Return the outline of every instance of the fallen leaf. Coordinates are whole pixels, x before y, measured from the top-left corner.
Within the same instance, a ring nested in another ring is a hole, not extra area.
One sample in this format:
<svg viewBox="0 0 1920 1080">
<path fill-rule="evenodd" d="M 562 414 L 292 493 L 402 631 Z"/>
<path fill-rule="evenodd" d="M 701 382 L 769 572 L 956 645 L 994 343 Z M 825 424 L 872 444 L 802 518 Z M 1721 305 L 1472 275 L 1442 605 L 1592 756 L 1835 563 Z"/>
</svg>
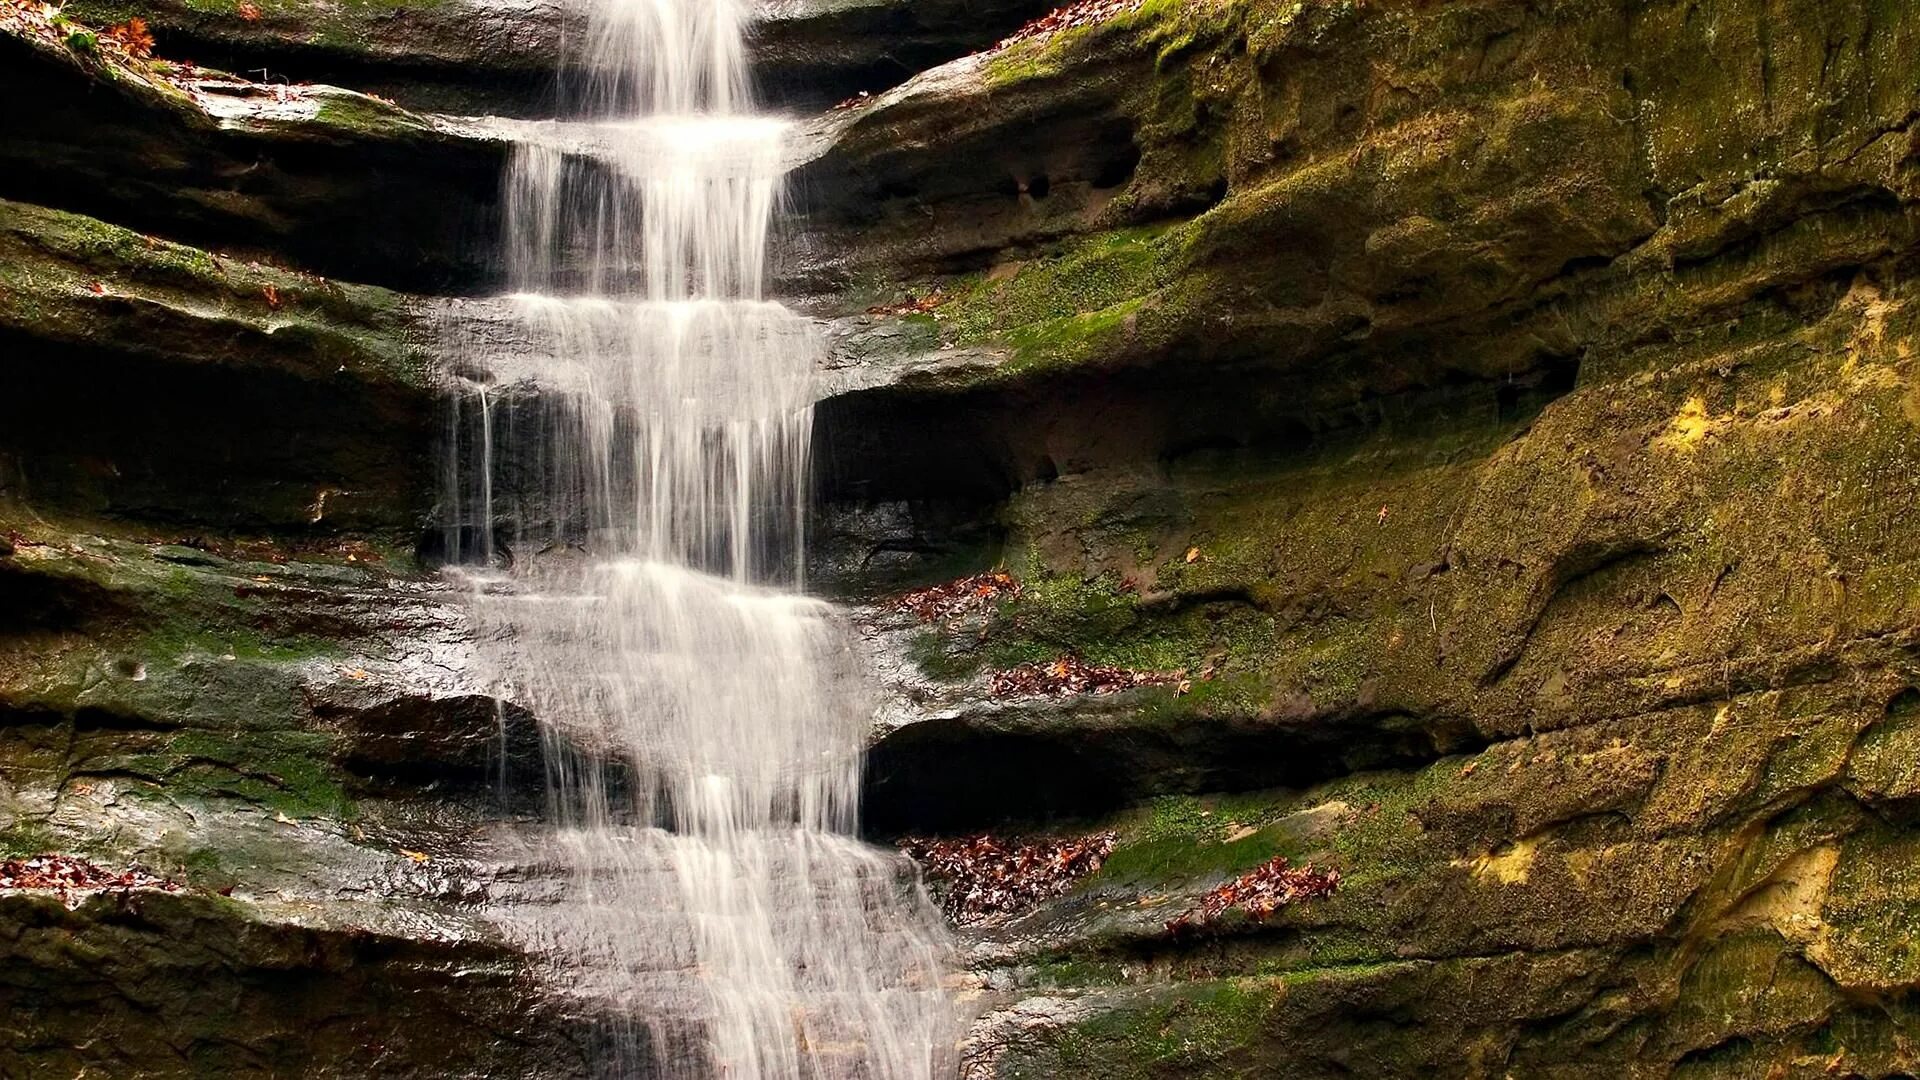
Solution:
<svg viewBox="0 0 1920 1080">
<path fill-rule="evenodd" d="M 1257 920 L 1264 920 L 1281 908 L 1298 901 L 1329 896 L 1337 889 L 1341 877 L 1336 870 L 1320 871 L 1309 865 L 1294 869 L 1285 856 L 1278 856 L 1262 866 L 1209 892 L 1197 905 L 1164 924 L 1167 930 L 1175 934 L 1198 930 L 1214 923 L 1229 910 L 1241 909 Z"/>
<path fill-rule="evenodd" d="M 1043 696 L 1062 697 L 1077 694 L 1104 694 L 1146 686 L 1179 685 L 1185 678 L 1185 672 L 1143 672 L 1105 665 L 1091 665 L 1072 655 L 1049 663 L 1030 663 L 992 673 L 989 679 L 989 691 L 996 697 L 1025 696 Z"/>
<path fill-rule="evenodd" d="M 88 287 L 90 291 L 96 295 L 106 295 L 106 289 L 102 282 L 95 280 L 89 283 Z"/>
<path fill-rule="evenodd" d="M 943 622 L 968 614 L 985 610 L 1001 599 L 1020 596 L 1022 586 L 1006 570 L 996 570 L 911 591 L 895 599 L 891 605 L 897 609 L 911 611 L 926 622 Z"/>
<path fill-rule="evenodd" d="M 1064 31 L 1092 26 L 1119 15 L 1137 11 L 1145 0 L 1077 0 L 1077 2 L 1066 4 L 1046 15 L 1031 21 L 995 46 L 994 51 L 1000 51 L 1025 40 L 1046 39 Z"/>
<path fill-rule="evenodd" d="M 237 12 L 242 20 L 250 23 L 259 21 L 261 17 L 261 11 L 254 3 L 244 1 L 238 5 Z"/>
<path fill-rule="evenodd" d="M 405 849 L 400 849 L 400 854 L 418 865 L 424 865 L 430 862 L 430 856 L 424 853 Z"/>
<path fill-rule="evenodd" d="M 1112 831 L 1080 837 L 1007 840 L 987 834 L 955 839 L 907 838 L 899 847 L 921 865 L 949 919 L 963 926 L 992 916 L 1022 912 L 1067 891 L 1075 881 L 1100 869 L 1118 838 Z"/>
<path fill-rule="evenodd" d="M 103 36 L 118 44 L 132 59 L 146 59 L 151 57 L 154 41 L 143 18 L 135 17 L 124 23 L 110 27 Z"/>
<path fill-rule="evenodd" d="M 10 859 L 0 863 L 0 892 L 16 890 L 46 890 L 54 892 L 68 909 L 77 908 L 84 894 L 107 891 L 127 892 L 134 889 L 151 889 L 168 892 L 180 892 L 180 885 L 136 867 L 115 874 L 82 859 L 58 854 L 47 854 L 24 859 Z"/>
<path fill-rule="evenodd" d="M 1186 552 L 1185 559 L 1186 563 L 1191 564 L 1197 561 L 1201 556 L 1201 550 L 1197 547 L 1192 547 Z"/>
</svg>

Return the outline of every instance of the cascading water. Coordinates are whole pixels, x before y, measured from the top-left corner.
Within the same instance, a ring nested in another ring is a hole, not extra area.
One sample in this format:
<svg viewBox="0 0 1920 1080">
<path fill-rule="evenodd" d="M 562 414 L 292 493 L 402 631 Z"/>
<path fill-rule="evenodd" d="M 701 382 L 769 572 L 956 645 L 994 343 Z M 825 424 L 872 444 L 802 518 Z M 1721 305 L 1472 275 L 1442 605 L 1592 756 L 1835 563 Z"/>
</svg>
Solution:
<svg viewBox="0 0 1920 1080">
<path fill-rule="evenodd" d="M 830 606 L 800 595 L 816 332 L 808 321 L 762 298 L 768 231 L 782 181 L 783 123 L 749 113 L 741 0 L 602 0 L 583 59 L 575 122 L 540 125 L 518 149 L 506 185 L 513 349 L 538 372 L 542 405 L 533 416 L 499 409 L 498 393 L 476 395 L 450 484 L 481 648 L 501 691 L 539 717 L 546 742 L 552 823 L 541 850 L 568 870 L 566 891 L 518 927 L 558 961 L 581 999 L 627 1021 L 598 1066 L 602 1075 L 909 1080 L 952 1072 L 953 1016 L 940 984 L 946 946 L 934 911 L 901 858 L 855 840 L 862 749 L 871 712 L 855 650 Z M 518 523 L 507 552 L 494 551 L 495 516 Z"/>
</svg>

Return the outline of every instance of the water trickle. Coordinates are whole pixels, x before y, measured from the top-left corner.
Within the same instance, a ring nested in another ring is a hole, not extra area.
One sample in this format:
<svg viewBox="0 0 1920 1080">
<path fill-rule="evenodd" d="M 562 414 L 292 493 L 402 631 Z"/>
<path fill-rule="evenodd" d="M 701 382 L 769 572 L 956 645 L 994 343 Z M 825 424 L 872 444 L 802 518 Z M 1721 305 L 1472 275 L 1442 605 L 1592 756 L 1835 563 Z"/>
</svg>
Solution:
<svg viewBox="0 0 1920 1080">
<path fill-rule="evenodd" d="M 498 386 L 461 401 L 448 479 L 451 549 L 460 555 L 485 662 L 501 691 L 540 718 L 547 753 L 551 826 L 537 841 L 538 857 L 565 869 L 565 888 L 515 928 L 557 961 L 578 1000 L 617 1020 L 600 1073 L 615 1076 L 914 1080 L 952 1072 L 953 1016 L 940 984 L 946 944 L 935 913 L 903 859 L 856 840 L 861 757 L 871 713 L 856 649 L 830 606 L 802 595 L 808 456 L 818 339 L 810 322 L 763 298 L 768 231 L 781 192 L 784 124 L 746 111 L 745 0 L 600 0 L 573 85 L 575 121 L 533 125 L 506 178 L 509 335 L 458 336 L 479 370 L 537 372 L 538 407 L 513 411 Z M 514 522 L 503 551 L 493 535 L 496 518 Z"/>
</svg>

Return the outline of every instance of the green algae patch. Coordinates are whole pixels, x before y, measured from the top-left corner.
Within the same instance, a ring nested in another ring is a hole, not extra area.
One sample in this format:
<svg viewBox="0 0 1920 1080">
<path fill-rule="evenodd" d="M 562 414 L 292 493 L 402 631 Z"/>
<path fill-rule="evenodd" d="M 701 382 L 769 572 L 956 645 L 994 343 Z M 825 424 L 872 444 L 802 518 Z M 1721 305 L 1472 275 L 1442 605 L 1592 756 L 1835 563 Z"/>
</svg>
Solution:
<svg viewBox="0 0 1920 1080">
<path fill-rule="evenodd" d="M 421 116 L 373 96 L 323 87 L 318 93 L 319 107 L 314 117 L 316 123 L 354 133 L 378 137 L 413 136 L 431 133 L 432 128 Z"/>
<path fill-rule="evenodd" d="M 350 821 L 356 811 L 330 761 L 334 748 L 331 736 L 312 732 L 249 732 L 233 734 L 202 730 L 179 733 L 151 752 L 130 755 L 117 762 L 118 770 L 151 783 L 155 791 L 170 799 L 232 799 L 250 803 L 289 817 L 324 817 Z"/>
<path fill-rule="evenodd" d="M 1134 1002 L 1109 1009 L 1054 1034 L 1046 1043 L 1003 1061 L 997 1075 L 1008 1080 L 1033 1080 L 1076 1073 L 1117 1078 L 1140 1078 L 1165 1076 L 1228 1077 L 1245 1075 L 1249 1055 L 1258 1051 L 1263 1026 L 1285 991 L 1278 983 L 1255 979 L 1235 979 L 1186 986 L 1152 995 L 1136 995 Z"/>
<path fill-rule="evenodd" d="M 1112 231 L 1069 243 L 1061 251 L 1012 265 L 1008 270 L 963 281 L 948 287 L 936 312 L 948 342 L 959 345 L 1001 344 L 1011 350 L 1012 361 L 991 374 L 994 379 L 1097 363 L 1116 350 L 1151 295 L 1169 280 L 1177 245 L 1170 237 L 1171 225 L 1158 225 Z"/>
<path fill-rule="evenodd" d="M 1283 796 L 1253 794 L 1202 799 L 1190 796 L 1166 796 L 1152 803 L 1145 820 L 1121 827 L 1121 838 L 1099 871 L 1081 886 L 1087 890 L 1132 886 L 1156 891 L 1183 882 L 1222 880 L 1256 868 L 1281 855 L 1298 855 L 1300 847 L 1284 829 L 1272 827 L 1290 801 Z"/>
<path fill-rule="evenodd" d="M 413 327 L 407 298 L 380 288 L 342 283 L 250 262 L 228 259 L 78 215 L 14 202 L 0 204 L 0 323 L 46 338 L 83 343 L 107 342 L 123 349 L 171 348 L 173 358 L 276 368 L 308 376 L 351 376 L 428 390 L 431 380 L 430 361 L 410 339 Z"/>
</svg>

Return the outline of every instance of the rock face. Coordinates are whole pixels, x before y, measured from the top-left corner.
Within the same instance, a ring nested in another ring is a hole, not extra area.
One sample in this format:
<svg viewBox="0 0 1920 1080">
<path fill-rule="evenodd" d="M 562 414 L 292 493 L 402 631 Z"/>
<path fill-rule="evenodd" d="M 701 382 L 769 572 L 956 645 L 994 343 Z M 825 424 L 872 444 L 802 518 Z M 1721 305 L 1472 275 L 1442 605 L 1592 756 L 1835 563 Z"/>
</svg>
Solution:
<svg viewBox="0 0 1920 1080">
<path fill-rule="evenodd" d="M 223 0 L 77 0 L 65 10 L 77 18 L 105 25 L 140 16 L 149 22 L 162 53 L 232 70 L 353 86 L 426 111 L 528 116 L 551 115 L 564 42 L 586 32 L 586 6 L 570 0 L 354 0 L 330 5 L 291 0 L 254 5 L 249 13 Z M 751 43 L 763 92 L 796 107 L 828 105 L 852 95 L 886 89 L 933 65 L 985 46 L 1053 6 L 1045 0 L 762 0 L 763 17 Z"/>
<path fill-rule="evenodd" d="M 853 606 L 886 684 L 866 796 L 873 834 L 1115 832 L 1107 864 L 1060 897 L 964 929 L 976 1008 L 968 1077 L 1893 1077 L 1913 1075 L 1920 729 L 1920 64 L 1920 18 L 1909 4 L 1739 0 L 1149 1 L 1080 27 L 899 76 L 1001 37 L 1037 5 L 871 2 L 784 7 L 758 41 L 776 92 L 801 104 L 883 91 L 807 121 L 778 278 L 834 343 L 819 415 L 818 579 Z M 8 971 L 0 1072 L 275 1073 L 325 1057 L 337 1075 L 588 1075 L 596 1020 L 484 916 L 540 900 L 543 871 L 500 837 L 538 808 L 539 764 L 525 718 L 470 683 L 463 623 L 413 556 L 440 525 L 433 461 L 452 386 L 491 384 L 512 410 L 542 388 L 436 358 L 436 293 L 480 290 L 500 141 L 341 90 L 225 98 L 13 33 L 0 80 L 63 92 L 1 120 L 0 336 L 16 372 L 0 405 L 0 833 L 9 854 L 63 848 L 176 876 L 187 893 L 58 903 L 0 893 Z M 237 68 L 298 66 L 426 108 L 522 102 L 548 81 L 566 12 L 445 5 L 153 9 L 155 27 Z M 1206 894 L 1279 856 L 1340 874 L 1333 895 L 1182 928 Z M 1020 586 L 927 620 L 892 599 L 901 590 L 1002 567 Z M 1065 661 L 1166 678 L 1115 694 L 1046 694 L 1046 670 Z M 246 1008 L 207 1011 L 201 985 Z M 73 1001 L 124 1002 L 87 1021 Z"/>
</svg>

